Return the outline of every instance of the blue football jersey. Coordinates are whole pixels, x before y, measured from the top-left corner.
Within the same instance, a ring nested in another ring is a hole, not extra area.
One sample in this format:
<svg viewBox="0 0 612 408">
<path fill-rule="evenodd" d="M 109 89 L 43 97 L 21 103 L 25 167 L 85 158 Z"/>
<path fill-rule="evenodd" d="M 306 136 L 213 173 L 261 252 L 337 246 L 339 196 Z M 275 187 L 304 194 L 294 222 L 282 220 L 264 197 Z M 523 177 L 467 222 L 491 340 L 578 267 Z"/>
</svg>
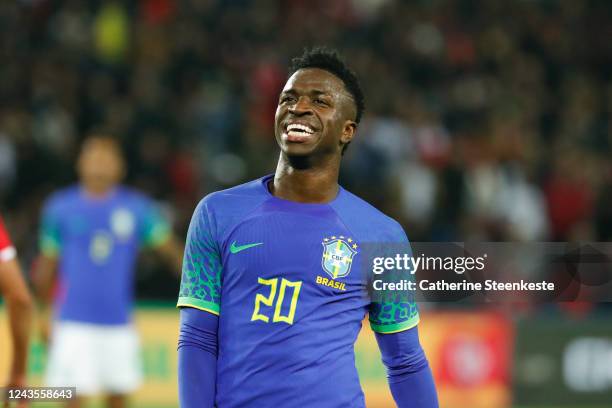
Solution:
<svg viewBox="0 0 612 408">
<path fill-rule="evenodd" d="M 91 198 L 77 185 L 57 192 L 47 202 L 43 211 L 40 239 L 41 252 L 45 255 L 58 258 L 59 290 L 55 301 L 56 319 L 111 325 L 125 324 L 129 321 L 133 298 L 134 264 L 140 247 L 158 245 L 168 239 L 170 232 L 169 225 L 161 216 L 153 202 L 142 194 L 125 187 L 118 187 L 103 198 Z"/>
<path fill-rule="evenodd" d="M 418 323 L 418 311 L 415 302 L 375 303 L 367 295 L 368 270 L 361 265 L 361 244 L 367 242 L 407 243 L 407 238 L 399 224 L 341 187 L 334 201 L 324 204 L 299 203 L 276 198 L 266 188 L 272 176 L 266 177 L 207 196 L 197 206 L 188 232 L 178 306 L 196 308 L 219 315 L 216 405 L 220 408 L 247 407 L 365 407 L 364 399 L 355 365 L 354 346 L 364 318 L 368 312 L 372 329 L 383 334 L 410 329 Z"/>
</svg>

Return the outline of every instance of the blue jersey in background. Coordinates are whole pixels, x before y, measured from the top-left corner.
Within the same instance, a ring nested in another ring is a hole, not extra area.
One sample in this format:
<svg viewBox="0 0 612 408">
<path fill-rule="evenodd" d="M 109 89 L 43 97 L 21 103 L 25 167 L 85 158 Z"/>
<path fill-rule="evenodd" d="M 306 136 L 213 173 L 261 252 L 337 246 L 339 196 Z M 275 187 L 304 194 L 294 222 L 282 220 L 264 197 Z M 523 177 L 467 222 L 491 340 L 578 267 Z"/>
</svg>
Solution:
<svg viewBox="0 0 612 408">
<path fill-rule="evenodd" d="M 43 214 L 40 242 L 41 252 L 48 256 L 58 257 L 59 289 L 55 303 L 57 320 L 113 325 L 129 323 L 133 298 L 134 266 L 140 246 L 156 246 L 169 238 L 169 225 L 163 220 L 152 201 L 136 191 L 123 187 L 118 187 L 102 198 L 95 198 L 86 194 L 82 188 L 74 186 L 55 193 L 46 203 Z"/>
<path fill-rule="evenodd" d="M 297 203 L 273 197 L 266 186 L 271 176 L 207 196 L 197 207 L 188 234 L 178 306 L 198 308 L 219 315 L 216 405 L 220 407 L 364 407 L 364 399 L 355 365 L 354 346 L 364 318 L 368 312 L 372 329 L 382 333 L 390 333 L 409 329 L 418 323 L 418 313 L 415 302 L 378 304 L 368 298 L 366 288 L 368 277 L 360 262 L 360 244 L 367 242 L 408 242 L 399 224 L 341 187 L 337 198 L 328 204 Z"/>
</svg>

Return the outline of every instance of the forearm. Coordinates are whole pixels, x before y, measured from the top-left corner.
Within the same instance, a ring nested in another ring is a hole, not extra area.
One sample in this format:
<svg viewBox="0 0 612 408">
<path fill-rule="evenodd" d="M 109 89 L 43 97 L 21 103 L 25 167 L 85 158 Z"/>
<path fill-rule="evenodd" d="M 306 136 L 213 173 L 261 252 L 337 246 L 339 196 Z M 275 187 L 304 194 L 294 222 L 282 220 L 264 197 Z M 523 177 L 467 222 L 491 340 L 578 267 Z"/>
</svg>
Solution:
<svg viewBox="0 0 612 408">
<path fill-rule="evenodd" d="M 178 364 L 179 400 L 181 408 L 210 408 L 214 407 L 216 387 L 217 346 L 218 316 L 196 309 L 187 307 L 181 309 L 181 321 L 178 346 Z"/>
<path fill-rule="evenodd" d="M 11 326 L 13 349 L 13 359 L 11 373 L 11 378 L 25 377 L 27 370 L 27 358 L 29 347 L 29 343 L 31 328 L 32 308 L 31 304 L 26 305 L 21 302 L 15 305 L 7 301 L 10 325 Z"/>
<path fill-rule="evenodd" d="M 11 330 L 13 349 L 13 359 L 11 371 L 11 380 L 19 378 L 25 379 L 27 368 L 26 364 L 29 345 L 33 307 L 33 302 L 29 291 L 18 264 L 15 259 L 0 264 L 0 290 L 5 297 Z"/>
<path fill-rule="evenodd" d="M 57 271 L 58 260 L 56 256 L 42 254 L 35 263 L 33 278 L 34 290 L 38 305 L 38 330 L 41 341 L 46 344 L 50 341 L 51 329 L 52 313 L 51 306 L 53 299 L 53 287 Z"/>
<path fill-rule="evenodd" d="M 52 290 L 57 268 L 57 258 L 45 255 L 41 255 L 37 260 L 33 278 L 34 290 L 37 300 L 45 310 L 51 303 L 53 298 Z"/>
<path fill-rule="evenodd" d="M 182 269 L 182 262 L 184 249 L 181 243 L 174 236 L 170 236 L 169 238 L 156 247 L 156 250 L 170 269 L 180 277 Z"/>
<path fill-rule="evenodd" d="M 402 332 L 390 334 L 376 334 L 377 339 L 388 375 L 388 380 L 392 394 L 399 408 L 437 408 L 438 404 L 434 380 L 427 360 L 418 340 L 418 331 L 416 327 Z"/>
<path fill-rule="evenodd" d="M 403 376 L 403 379 L 399 382 L 393 382 L 389 381 L 391 392 L 397 404 L 398 408 L 433 408 L 438 406 L 437 396 L 432 374 L 428 363 L 419 370 Z"/>
</svg>

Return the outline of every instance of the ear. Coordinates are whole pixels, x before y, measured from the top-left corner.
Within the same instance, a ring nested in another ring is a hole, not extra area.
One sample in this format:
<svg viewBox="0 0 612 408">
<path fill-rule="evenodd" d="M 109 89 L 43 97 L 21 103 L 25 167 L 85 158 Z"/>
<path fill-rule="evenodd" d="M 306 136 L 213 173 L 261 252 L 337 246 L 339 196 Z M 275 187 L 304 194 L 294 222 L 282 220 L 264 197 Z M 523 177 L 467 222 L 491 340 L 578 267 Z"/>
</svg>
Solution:
<svg viewBox="0 0 612 408">
<path fill-rule="evenodd" d="M 344 124 L 340 140 L 343 145 L 345 145 L 351 142 L 355 134 L 357 126 L 356 122 L 350 120 L 346 120 Z"/>
</svg>

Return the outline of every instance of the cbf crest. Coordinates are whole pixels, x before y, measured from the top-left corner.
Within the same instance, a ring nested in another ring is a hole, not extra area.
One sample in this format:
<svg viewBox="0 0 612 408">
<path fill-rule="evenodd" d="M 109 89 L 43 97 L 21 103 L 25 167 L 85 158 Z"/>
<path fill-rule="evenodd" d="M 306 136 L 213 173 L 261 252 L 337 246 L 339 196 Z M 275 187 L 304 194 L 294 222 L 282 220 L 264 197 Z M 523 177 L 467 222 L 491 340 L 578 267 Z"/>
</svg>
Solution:
<svg viewBox="0 0 612 408">
<path fill-rule="evenodd" d="M 351 268 L 354 257 L 357 253 L 358 245 L 352 238 L 341 236 L 334 236 L 324 239 L 322 243 L 323 247 L 322 263 L 322 267 L 325 272 L 330 275 L 333 279 L 345 277 L 350 273 Z"/>
</svg>

